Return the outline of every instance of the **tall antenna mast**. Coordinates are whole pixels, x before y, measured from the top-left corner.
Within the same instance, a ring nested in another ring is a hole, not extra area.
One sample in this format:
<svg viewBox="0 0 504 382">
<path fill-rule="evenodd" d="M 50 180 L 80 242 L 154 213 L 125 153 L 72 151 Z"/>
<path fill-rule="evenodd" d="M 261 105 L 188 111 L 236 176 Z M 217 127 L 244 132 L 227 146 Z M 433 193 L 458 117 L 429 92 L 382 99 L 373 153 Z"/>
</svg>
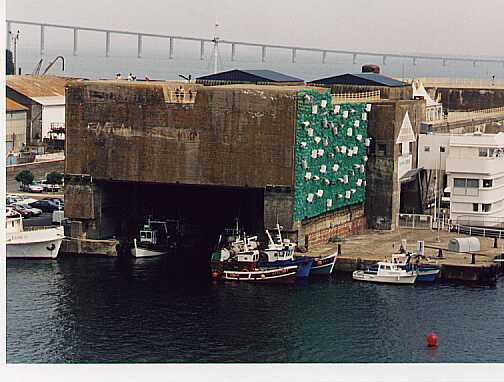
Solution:
<svg viewBox="0 0 504 382">
<path fill-rule="evenodd" d="M 214 45 L 213 54 L 214 74 L 218 72 L 218 66 L 219 50 L 218 46 L 220 38 L 218 36 L 218 29 L 219 25 L 217 21 L 215 22 L 214 37 L 212 41 Z"/>
</svg>

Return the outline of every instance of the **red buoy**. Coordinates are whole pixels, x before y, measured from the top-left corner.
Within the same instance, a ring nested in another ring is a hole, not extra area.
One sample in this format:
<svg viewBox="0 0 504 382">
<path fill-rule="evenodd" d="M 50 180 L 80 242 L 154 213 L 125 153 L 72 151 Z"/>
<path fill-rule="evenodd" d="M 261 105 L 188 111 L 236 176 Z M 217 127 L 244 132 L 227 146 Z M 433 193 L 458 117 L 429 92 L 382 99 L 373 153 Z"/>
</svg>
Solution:
<svg viewBox="0 0 504 382">
<path fill-rule="evenodd" d="M 213 271 L 211 275 L 213 279 L 218 279 L 220 277 L 220 273 L 216 271 Z"/>
<path fill-rule="evenodd" d="M 317 266 L 321 266 L 322 265 L 322 261 L 318 260 L 317 259 L 316 264 Z"/>
<path fill-rule="evenodd" d="M 428 348 L 429 347 L 437 347 L 438 343 L 438 337 L 435 332 L 431 332 L 426 338 Z"/>
</svg>

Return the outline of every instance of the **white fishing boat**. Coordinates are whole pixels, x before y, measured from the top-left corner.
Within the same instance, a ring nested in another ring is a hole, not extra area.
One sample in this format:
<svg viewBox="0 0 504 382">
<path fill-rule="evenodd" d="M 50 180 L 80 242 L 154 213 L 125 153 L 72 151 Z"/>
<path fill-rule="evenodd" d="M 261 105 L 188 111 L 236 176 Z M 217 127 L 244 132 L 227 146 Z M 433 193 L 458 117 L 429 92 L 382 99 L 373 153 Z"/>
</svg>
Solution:
<svg viewBox="0 0 504 382">
<path fill-rule="evenodd" d="M 13 258 L 40 259 L 56 259 L 64 236 L 64 228 L 61 226 L 53 227 L 40 226 L 23 228 L 23 219 L 21 215 L 8 207 L 6 211 L 6 258 Z"/>
<path fill-rule="evenodd" d="M 265 231 L 267 235 L 269 240 L 268 247 L 262 251 L 267 257 L 267 261 L 270 262 L 293 260 L 296 247 L 296 243 L 292 242 L 288 239 L 282 238 L 280 225 L 277 223 L 276 227 L 277 231 L 276 236 L 276 242 L 272 237 L 268 230 Z"/>
<path fill-rule="evenodd" d="M 378 267 L 373 269 L 361 270 L 354 271 L 352 276 L 354 280 L 381 283 L 404 284 L 413 284 L 417 277 L 417 271 L 408 271 L 393 263 L 389 262 L 377 262 Z"/>
<path fill-rule="evenodd" d="M 163 221 L 159 220 L 150 220 L 150 217 L 139 233 L 139 240 L 134 238 L 131 253 L 134 257 L 152 257 L 164 255 L 176 248 L 177 242 L 177 236 L 179 229 L 179 225 L 177 220 L 167 220 Z"/>
</svg>

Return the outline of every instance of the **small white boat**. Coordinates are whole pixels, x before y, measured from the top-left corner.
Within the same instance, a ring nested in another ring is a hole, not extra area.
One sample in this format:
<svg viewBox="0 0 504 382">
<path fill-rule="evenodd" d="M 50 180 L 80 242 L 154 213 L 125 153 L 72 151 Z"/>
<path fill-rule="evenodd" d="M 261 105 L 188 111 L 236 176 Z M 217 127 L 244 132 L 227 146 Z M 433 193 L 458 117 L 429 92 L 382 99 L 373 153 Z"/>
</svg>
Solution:
<svg viewBox="0 0 504 382">
<path fill-rule="evenodd" d="M 417 277 L 417 271 L 408 271 L 401 268 L 396 264 L 389 262 L 378 262 L 378 269 L 358 270 L 353 272 L 352 277 L 354 280 L 381 283 L 404 284 L 413 284 Z"/>
<path fill-rule="evenodd" d="M 21 215 L 8 207 L 6 214 L 6 258 L 12 258 L 41 259 L 56 259 L 64 236 L 64 230 L 63 226 L 53 227 L 38 226 L 26 228 L 23 227 L 23 219 Z"/>
<path fill-rule="evenodd" d="M 147 223 L 139 233 L 139 240 L 134 238 L 131 253 L 133 257 L 152 257 L 164 255 L 176 248 L 177 240 L 177 234 L 179 230 L 178 220 L 162 221 L 148 219 Z M 171 226 L 169 230 L 169 222 Z"/>
</svg>

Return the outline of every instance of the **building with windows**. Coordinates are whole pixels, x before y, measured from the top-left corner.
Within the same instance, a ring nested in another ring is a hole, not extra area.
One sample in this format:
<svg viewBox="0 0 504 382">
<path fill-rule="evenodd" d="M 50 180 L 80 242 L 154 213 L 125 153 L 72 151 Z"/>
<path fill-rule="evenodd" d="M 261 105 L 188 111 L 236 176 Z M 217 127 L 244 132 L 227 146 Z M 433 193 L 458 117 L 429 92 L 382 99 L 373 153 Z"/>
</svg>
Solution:
<svg viewBox="0 0 504 382">
<path fill-rule="evenodd" d="M 455 223 L 477 226 L 504 226 L 504 133 L 493 134 L 475 133 L 467 134 L 441 134 L 421 135 L 419 139 L 419 165 L 427 169 L 445 171 L 446 189 L 440 177 L 440 190 L 450 191 L 450 218 Z"/>
<path fill-rule="evenodd" d="M 5 134 L 6 144 L 7 165 L 16 160 L 13 156 L 21 150 L 26 143 L 27 109 L 26 107 L 6 97 L 6 136 Z"/>
</svg>

